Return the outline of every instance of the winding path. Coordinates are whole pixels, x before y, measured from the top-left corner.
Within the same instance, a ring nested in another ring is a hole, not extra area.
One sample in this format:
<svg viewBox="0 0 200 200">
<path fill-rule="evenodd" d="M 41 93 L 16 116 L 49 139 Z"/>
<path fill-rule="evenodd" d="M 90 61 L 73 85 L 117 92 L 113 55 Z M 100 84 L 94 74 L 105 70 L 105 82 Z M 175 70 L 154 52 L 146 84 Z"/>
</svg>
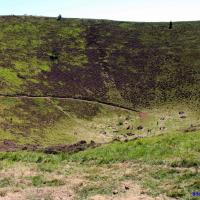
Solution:
<svg viewBox="0 0 200 200">
<path fill-rule="evenodd" d="M 0 94 L 0 98 L 10 98 L 21 99 L 19 98 L 24 99 L 22 98 L 31 99 L 50 99 L 67 100 L 72 100 L 81 102 L 90 103 L 96 103 L 109 106 L 116 108 L 123 109 L 129 111 L 136 112 L 140 112 L 140 111 L 135 109 L 129 108 L 125 106 L 120 105 L 112 103 L 105 102 L 97 100 L 88 99 L 84 98 L 69 97 L 59 96 L 39 96 L 33 95 L 17 94 L 13 95 L 5 94 Z"/>
</svg>

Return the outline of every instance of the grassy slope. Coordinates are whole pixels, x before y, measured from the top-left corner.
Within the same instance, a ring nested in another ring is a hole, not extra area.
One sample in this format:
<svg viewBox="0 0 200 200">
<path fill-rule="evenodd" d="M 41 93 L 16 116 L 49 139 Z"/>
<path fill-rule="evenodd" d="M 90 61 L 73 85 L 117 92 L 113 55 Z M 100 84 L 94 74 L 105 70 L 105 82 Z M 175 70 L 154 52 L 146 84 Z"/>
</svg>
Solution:
<svg viewBox="0 0 200 200">
<path fill-rule="evenodd" d="M 199 131 L 183 133 L 184 129 L 194 125 L 199 125 L 199 88 L 200 40 L 198 36 L 200 29 L 200 22 L 192 22 L 174 23 L 174 28 L 169 31 L 167 23 L 133 23 L 96 20 L 64 19 L 58 23 L 54 18 L 17 17 L 0 17 L 0 94 L 22 94 L 62 96 L 69 96 L 87 99 L 94 99 L 129 106 L 134 108 L 138 107 L 148 113 L 148 117 L 143 119 L 134 113 L 105 106 L 99 104 L 74 102 L 69 100 L 27 99 L 0 98 L 0 140 L 10 139 L 20 143 L 39 143 L 45 146 L 62 143 L 72 143 L 82 139 L 100 141 L 106 141 L 117 135 L 121 135 L 131 132 L 139 135 L 147 134 L 149 128 L 155 137 L 143 139 L 134 142 L 109 144 L 99 148 L 72 155 L 46 155 L 38 153 L 0 153 L 0 169 L 3 170 L 0 180 L 0 187 L 7 190 L 14 188 L 26 188 L 26 181 L 29 180 L 28 187 L 62 186 L 70 174 L 80 175 L 80 169 L 85 179 L 91 183 L 76 188 L 79 198 L 83 199 L 98 193 L 110 195 L 120 182 L 126 180 L 137 181 L 150 190 L 152 195 L 164 194 L 182 199 L 192 199 L 191 191 L 199 191 L 199 172 L 195 172 L 199 162 Z M 18 165 L 36 169 L 35 175 L 31 176 L 22 175 L 21 179 L 16 181 L 14 176 L 4 177 L 4 171 Z M 65 180 L 52 179 L 59 174 L 63 175 Z M 187 118 L 180 118 L 179 111 L 184 111 Z M 143 130 L 136 130 L 139 125 L 145 126 Z M 127 130 L 127 125 L 133 126 L 132 130 Z M 99 133 L 106 130 L 106 136 Z M 4 196 L 4 191 L 0 191 L 0 195 Z M 70 169 L 65 169 L 68 164 Z M 165 130 L 159 129 L 165 126 Z M 165 135 L 155 136 L 161 133 Z"/>
<path fill-rule="evenodd" d="M 81 175 L 85 180 L 84 184 L 76 188 L 77 198 L 84 199 L 97 194 L 111 195 L 113 190 L 117 188 L 124 181 L 132 181 L 140 183 L 145 188 L 149 188 L 148 193 L 156 196 L 160 194 L 164 194 L 168 196 L 183 199 L 194 199 L 191 194 L 195 191 L 199 191 L 199 187 L 200 173 L 196 171 L 198 165 L 199 167 L 200 147 L 199 142 L 200 132 L 194 132 L 185 134 L 178 132 L 167 135 L 159 136 L 148 139 L 143 139 L 126 143 L 120 143 L 118 142 L 83 152 L 72 155 L 61 154 L 59 155 L 47 155 L 36 153 L 28 153 L 24 152 L 12 153 L 0 153 L 1 165 L 1 170 L 12 168 L 18 164 L 36 169 L 37 173 L 30 177 L 25 176 L 21 177 L 20 185 L 18 180 L 11 178 L 5 183 L 5 178 L 1 177 L 0 184 L 5 184 L 1 187 L 5 189 L 7 186 L 14 187 L 23 187 L 23 183 L 27 178 L 31 178 L 33 187 L 41 187 L 54 186 L 57 182 L 57 186 L 61 186 L 66 177 L 70 178 L 74 176 Z M 53 179 L 53 174 L 57 174 L 57 180 Z M 60 180 L 58 174 L 63 175 Z M 6 192 L 11 190 L 8 188 Z M 52 179 L 47 178 L 52 176 Z M 80 169 L 82 173 L 80 175 Z"/>
<path fill-rule="evenodd" d="M 23 144 L 26 143 L 46 145 L 61 144 L 70 144 L 82 140 L 88 141 L 93 140 L 97 142 L 105 142 L 111 140 L 114 135 L 113 131 L 114 127 L 124 129 L 126 128 L 118 125 L 120 119 L 124 121 L 128 117 L 135 118 L 135 114 L 128 111 L 96 103 L 82 102 L 72 100 L 44 99 L 31 99 L 21 98 L 17 99 L 9 98 L 0 98 L 0 141 L 7 139 Z M 107 135 L 101 134 L 106 131 Z"/>
<path fill-rule="evenodd" d="M 174 23 L 174 29 L 168 30 L 168 23 L 134 23 L 97 20 L 64 19 L 58 22 L 55 18 L 19 17 L 9 16 L 11 17 L 0 17 L 0 92 L 6 94 L 23 93 L 37 95 L 51 95 L 79 97 L 100 100 L 135 107 L 160 103 L 167 101 L 199 100 L 199 79 L 200 49 L 199 51 L 200 40 L 198 36 L 200 29 L 200 22 L 192 22 Z"/>
<path fill-rule="evenodd" d="M 125 111 L 115 111 L 111 117 L 112 109 L 98 105 L 93 106 L 89 103 L 82 104 L 69 101 L 65 102 L 42 100 L 32 100 L 4 98 L 0 100 L 0 128 L 1 140 L 12 139 L 20 143 L 40 143 L 42 137 L 44 145 L 63 142 L 70 143 L 86 138 L 102 141 L 108 140 L 102 136 L 98 139 L 97 134 L 105 130 L 113 136 L 116 132 L 125 134 L 126 126 L 118 126 L 130 115 L 129 124 L 133 126 L 132 132 L 137 133 L 137 126 L 142 125 L 146 128 L 141 133 L 146 133 L 148 129 L 153 129 L 153 133 L 159 132 L 159 126 L 165 126 L 168 132 L 184 127 L 199 123 L 198 115 L 199 99 L 199 66 L 200 60 L 199 41 L 200 22 L 192 22 L 174 23 L 174 28 L 169 31 L 167 23 L 137 23 L 100 20 L 63 19 L 59 22 L 54 18 L 49 18 L 7 16 L 0 18 L 0 94 L 14 94 L 65 96 L 88 99 L 95 99 L 135 108 L 139 106 L 142 111 L 149 107 L 150 119 L 141 121 L 134 113 L 130 114 Z M 180 111 L 186 111 L 188 116 L 187 120 L 180 120 L 177 114 Z M 158 127 L 155 122 L 166 116 L 170 117 L 164 122 L 160 122 Z M 172 103 L 179 108 L 166 108 L 165 103 Z M 170 116 L 170 112 L 174 113 Z"/>
<path fill-rule="evenodd" d="M 22 144 L 39 144 L 45 146 L 59 144 L 69 144 L 74 143 L 80 140 L 85 140 L 89 142 L 93 140 L 96 142 L 107 142 L 118 136 L 124 140 L 127 133 L 133 133 L 137 135 L 142 135 L 147 136 L 161 134 L 165 134 L 179 130 L 183 132 L 186 129 L 192 125 L 199 129 L 200 122 L 199 115 L 199 111 L 195 110 L 197 106 L 182 104 L 167 104 L 164 106 L 153 107 L 150 109 L 145 109 L 141 110 L 147 115 L 143 118 L 137 113 L 96 103 L 71 100 L 47 99 L 42 98 L 36 99 L 31 99 L 21 98 L 15 99 L 5 97 L 7 98 L 0 98 L 0 141 L 7 139 Z M 186 118 L 182 118 L 179 114 L 180 111 L 184 111 Z M 138 126 L 143 126 L 143 130 L 137 130 Z"/>
</svg>

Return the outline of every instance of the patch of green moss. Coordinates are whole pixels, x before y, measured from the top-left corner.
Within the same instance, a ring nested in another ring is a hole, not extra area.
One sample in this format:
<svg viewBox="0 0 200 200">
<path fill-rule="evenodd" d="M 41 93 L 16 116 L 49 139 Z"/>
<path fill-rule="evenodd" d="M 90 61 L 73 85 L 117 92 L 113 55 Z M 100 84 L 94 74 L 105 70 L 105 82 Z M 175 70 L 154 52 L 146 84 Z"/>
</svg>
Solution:
<svg viewBox="0 0 200 200">
<path fill-rule="evenodd" d="M 17 73 L 11 69 L 7 68 L 4 68 L 0 67 L 0 80 L 1 78 L 0 82 L 4 89 L 6 84 L 6 89 L 7 87 L 9 91 L 11 89 L 13 88 L 18 89 L 21 85 L 23 82 L 17 75 Z"/>
</svg>

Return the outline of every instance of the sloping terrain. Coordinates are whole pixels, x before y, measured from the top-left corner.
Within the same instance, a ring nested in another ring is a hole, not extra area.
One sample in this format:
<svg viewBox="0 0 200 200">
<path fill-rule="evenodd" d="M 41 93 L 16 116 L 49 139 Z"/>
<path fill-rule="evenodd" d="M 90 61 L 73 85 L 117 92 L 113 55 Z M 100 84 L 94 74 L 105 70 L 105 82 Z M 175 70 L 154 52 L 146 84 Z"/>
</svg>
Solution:
<svg viewBox="0 0 200 200">
<path fill-rule="evenodd" d="M 168 29 L 168 23 L 142 23 L 118 22 L 103 20 L 69 19 L 58 21 L 54 18 L 20 16 L 1 16 L 0 21 L 0 127 L 1 140 L 9 139 L 21 143 L 40 143 L 44 145 L 63 143 L 74 143 L 81 139 L 103 142 L 109 141 L 119 133 L 125 134 L 129 132 L 138 134 L 154 132 L 174 130 L 171 125 L 175 122 L 170 122 L 156 124 L 156 122 L 172 111 L 171 121 L 178 117 L 179 123 L 175 129 L 180 129 L 180 125 L 187 127 L 198 125 L 199 121 L 197 117 L 189 118 L 181 121 L 178 113 L 187 111 L 194 116 L 198 115 L 200 87 L 199 71 L 200 57 L 200 41 L 199 37 L 200 29 L 200 22 L 185 22 L 173 23 L 173 29 Z M 148 125 L 143 122 L 139 113 L 144 111 L 147 107 L 151 113 Z M 155 108 L 164 109 L 163 115 Z M 138 126 L 144 126 L 142 131 L 138 132 Z M 174 105 L 167 109 L 165 104 Z M 125 107 L 130 109 L 130 111 L 118 108 Z M 108 104 L 115 105 L 116 109 L 112 106 L 105 105 Z"/>
<path fill-rule="evenodd" d="M 40 98 L 10 98 L 6 97 L 4 98 L 0 98 L 0 137 L 0 141 L 9 140 L 13 140 L 18 143 L 25 144 L 38 144 L 46 146 L 46 145 L 61 144 L 69 144 L 77 142 L 81 140 L 85 140 L 89 142 L 93 140 L 96 142 L 106 142 L 112 140 L 115 135 L 114 132 L 122 129 L 126 130 L 126 127 L 118 125 L 120 120 L 125 121 L 126 118 L 137 116 L 134 112 L 120 108 L 93 102 L 82 101 L 71 99 Z"/>
<path fill-rule="evenodd" d="M 86 101 L 75 99 L 66 98 L 35 97 L 37 98 L 17 97 L 0 97 L 0 143 L 5 142 L 6 144 L 12 141 L 18 144 L 31 144 L 43 146 L 46 146 L 62 144 L 73 144 L 82 140 L 84 140 L 88 142 L 93 141 L 97 143 L 106 143 L 115 140 L 130 140 L 136 137 L 148 137 L 156 135 L 165 134 L 176 131 L 187 132 L 200 130 L 200 125 L 199 110 L 196 110 L 196 106 L 183 103 L 179 105 L 175 104 L 168 104 L 148 109 L 143 108 L 139 113 L 131 110 L 90 101 Z M 0 144 L 0 149 L 5 149 Z"/>
<path fill-rule="evenodd" d="M 199 86 L 200 40 L 199 36 L 200 30 L 200 22 L 183 22 L 173 24 L 173 29 L 168 29 L 168 23 L 141 23 L 119 22 L 100 20 L 63 19 L 59 22 L 54 18 L 5 16 L 0 18 L 0 94 L 21 94 L 43 96 L 76 97 L 86 99 L 100 100 L 106 102 L 110 102 L 135 108 L 160 103 L 167 101 L 199 100 Z"/>
<path fill-rule="evenodd" d="M 11 200 L 21 199 L 34 200 L 42 199 L 51 200 L 61 199 L 94 200 L 157 199 L 161 200 L 172 199 L 193 200 L 200 189 L 200 175 L 199 171 L 200 161 L 200 60 L 200 22 L 179 22 L 173 23 L 173 29 L 168 29 L 169 23 L 147 23 L 117 22 L 105 20 L 65 19 L 58 20 L 54 18 L 25 16 L 0 16 L 0 199 Z M 54 152 L 55 148 L 62 149 L 68 149 L 76 146 L 76 151 Z M 37 148 L 46 153 L 34 152 Z M 48 153 L 57 153 L 49 156 Z"/>
<path fill-rule="evenodd" d="M 116 142 L 82 152 L 70 155 L 66 154 L 50 155 L 32 152 L 24 152 L 6 153 L 0 152 L 0 199 L 5 200 L 11 200 L 20 199 L 33 200 L 42 199 L 55 200 L 59 199 L 66 200 L 124 200 L 138 200 L 142 199 L 149 200 L 153 199 L 162 200 L 178 199 L 183 200 L 195 200 L 199 197 L 192 194 L 199 192 L 200 180 L 199 165 L 200 131 L 183 133 L 179 132 L 173 132 L 169 134 L 146 138 L 128 142 Z"/>
</svg>

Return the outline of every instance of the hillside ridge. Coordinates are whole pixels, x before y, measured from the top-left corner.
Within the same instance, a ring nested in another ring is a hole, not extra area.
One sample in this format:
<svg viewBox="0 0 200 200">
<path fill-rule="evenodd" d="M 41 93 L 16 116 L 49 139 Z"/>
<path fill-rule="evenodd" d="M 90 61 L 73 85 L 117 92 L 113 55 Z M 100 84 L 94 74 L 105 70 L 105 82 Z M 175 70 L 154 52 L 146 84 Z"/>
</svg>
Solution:
<svg viewBox="0 0 200 200">
<path fill-rule="evenodd" d="M 21 17 L 15 16 L 8 16 L 6 17 L 0 17 L 0 60 L 0 93 L 12 95 L 22 93 L 27 95 L 40 96 L 67 96 L 76 98 L 97 100 L 108 103 L 112 103 L 136 109 L 159 104 L 163 104 L 169 101 L 199 101 L 200 97 L 199 80 L 200 46 L 200 40 L 198 36 L 200 31 L 200 22 L 177 22 L 173 23 L 173 29 L 169 30 L 169 23 L 146 23 L 124 22 L 104 20 L 74 19 L 63 19 L 59 21 L 55 18 L 49 18 L 25 16 Z"/>
</svg>

